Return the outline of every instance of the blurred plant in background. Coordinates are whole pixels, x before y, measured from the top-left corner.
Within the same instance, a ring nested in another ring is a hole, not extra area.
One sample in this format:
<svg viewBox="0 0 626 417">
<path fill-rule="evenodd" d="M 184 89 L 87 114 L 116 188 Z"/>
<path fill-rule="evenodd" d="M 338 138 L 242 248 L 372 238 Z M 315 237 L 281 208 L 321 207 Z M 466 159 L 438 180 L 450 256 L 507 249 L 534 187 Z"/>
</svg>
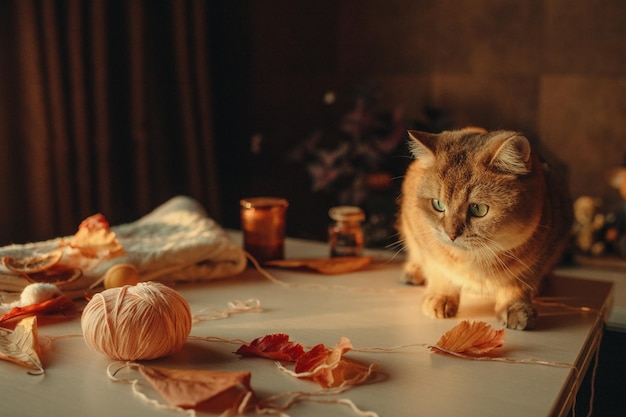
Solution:
<svg viewBox="0 0 626 417">
<path fill-rule="evenodd" d="M 288 153 L 288 160 L 304 168 L 309 176 L 311 192 L 329 196 L 331 204 L 360 206 L 367 215 L 365 225 L 366 245 L 370 247 L 387 245 L 396 233 L 394 227 L 397 205 L 403 176 L 411 160 L 407 145 L 407 130 L 414 129 L 435 132 L 450 128 L 446 112 L 429 108 L 424 109 L 424 121 L 408 117 L 403 106 L 398 105 L 390 109 L 378 109 L 378 90 L 369 86 L 358 86 L 347 102 L 346 110 L 339 110 L 339 116 L 330 118 L 330 126 L 321 126 Z M 327 92 L 324 98 L 325 104 L 334 105 L 336 100 L 335 92 Z"/>
</svg>

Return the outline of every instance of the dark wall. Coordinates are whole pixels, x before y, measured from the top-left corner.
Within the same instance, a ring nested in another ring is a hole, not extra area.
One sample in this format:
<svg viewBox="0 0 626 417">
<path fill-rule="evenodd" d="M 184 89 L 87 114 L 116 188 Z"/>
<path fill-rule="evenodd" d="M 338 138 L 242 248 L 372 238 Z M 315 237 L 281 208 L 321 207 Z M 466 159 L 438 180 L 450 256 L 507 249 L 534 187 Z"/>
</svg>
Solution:
<svg viewBox="0 0 626 417">
<path fill-rule="evenodd" d="M 219 46 L 215 63 L 222 78 L 218 83 L 224 112 L 218 113 L 222 158 L 229 163 L 222 170 L 227 173 L 224 212 L 231 211 L 230 223 L 238 223 L 236 199 L 244 195 L 278 193 L 292 200 L 293 222 L 326 221 L 325 211 L 333 201 L 310 191 L 307 174 L 285 162 L 285 153 L 317 129 L 337 125 L 340 115 L 349 110 L 355 85 L 376 86 L 378 109 L 387 110 L 402 106 L 408 119 L 433 123 L 427 109 L 445 110 L 451 128 L 468 125 L 519 130 L 540 139 L 569 166 L 573 196 L 590 194 L 615 203 L 620 195 L 610 187 L 604 177 L 605 169 L 622 164 L 626 148 L 626 9 L 620 0 L 573 2 L 566 0 L 424 0 L 356 1 L 350 0 L 307 2 L 274 0 L 224 3 L 218 26 L 223 33 L 214 39 Z M 260 153 L 249 152 L 251 137 L 256 134 L 263 138 Z M 331 106 L 322 102 L 326 92 L 334 91 L 338 99 Z"/>
</svg>

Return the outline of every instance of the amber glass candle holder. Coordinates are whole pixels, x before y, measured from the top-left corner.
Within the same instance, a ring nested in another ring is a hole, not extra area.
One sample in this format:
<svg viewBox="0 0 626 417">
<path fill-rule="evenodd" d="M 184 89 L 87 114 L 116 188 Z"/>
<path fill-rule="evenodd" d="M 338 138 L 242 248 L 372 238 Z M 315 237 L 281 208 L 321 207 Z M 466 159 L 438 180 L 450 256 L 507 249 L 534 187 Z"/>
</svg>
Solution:
<svg viewBox="0 0 626 417">
<path fill-rule="evenodd" d="M 266 197 L 255 197 L 240 200 L 241 219 L 241 223 L 243 234 L 244 249 L 257 260 L 261 264 L 269 260 L 284 259 L 284 246 L 286 223 L 286 212 L 288 205 L 288 201 L 282 198 Z"/>
</svg>

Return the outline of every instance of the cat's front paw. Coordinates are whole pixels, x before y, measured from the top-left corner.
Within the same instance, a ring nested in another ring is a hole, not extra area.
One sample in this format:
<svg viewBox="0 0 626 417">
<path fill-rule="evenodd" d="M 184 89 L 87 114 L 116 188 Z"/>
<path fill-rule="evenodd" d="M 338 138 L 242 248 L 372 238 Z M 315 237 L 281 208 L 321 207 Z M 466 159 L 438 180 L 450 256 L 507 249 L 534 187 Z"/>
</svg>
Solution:
<svg viewBox="0 0 626 417">
<path fill-rule="evenodd" d="M 535 324 L 537 313 L 536 309 L 529 303 L 521 301 L 516 301 L 497 313 L 497 315 L 502 324 L 506 325 L 507 328 L 519 330 L 531 329 Z"/>
<path fill-rule="evenodd" d="M 401 277 L 401 282 L 406 284 L 417 285 L 424 285 L 425 281 L 422 275 L 418 264 L 411 262 L 406 262 L 404 265 Z"/>
<path fill-rule="evenodd" d="M 422 310 L 425 315 L 435 318 L 447 318 L 456 316 L 459 305 L 459 297 L 454 295 L 430 294 L 426 293 L 422 302 Z"/>
</svg>

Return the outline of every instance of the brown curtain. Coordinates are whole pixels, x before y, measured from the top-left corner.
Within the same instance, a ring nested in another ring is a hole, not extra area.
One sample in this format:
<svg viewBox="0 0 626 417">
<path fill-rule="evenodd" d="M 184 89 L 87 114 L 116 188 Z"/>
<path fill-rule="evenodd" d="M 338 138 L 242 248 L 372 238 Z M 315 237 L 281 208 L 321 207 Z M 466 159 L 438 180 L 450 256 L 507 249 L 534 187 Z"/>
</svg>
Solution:
<svg viewBox="0 0 626 417">
<path fill-rule="evenodd" d="M 57 1 L 16 0 L 0 2 L 0 199 L 0 244 L 45 239 L 74 232 L 81 219 L 100 211 L 114 224 L 133 220 L 175 195 L 186 194 L 199 200 L 214 219 L 221 220 L 212 121 L 207 1 L 199 0 L 141 1 L 77 0 Z"/>
</svg>

